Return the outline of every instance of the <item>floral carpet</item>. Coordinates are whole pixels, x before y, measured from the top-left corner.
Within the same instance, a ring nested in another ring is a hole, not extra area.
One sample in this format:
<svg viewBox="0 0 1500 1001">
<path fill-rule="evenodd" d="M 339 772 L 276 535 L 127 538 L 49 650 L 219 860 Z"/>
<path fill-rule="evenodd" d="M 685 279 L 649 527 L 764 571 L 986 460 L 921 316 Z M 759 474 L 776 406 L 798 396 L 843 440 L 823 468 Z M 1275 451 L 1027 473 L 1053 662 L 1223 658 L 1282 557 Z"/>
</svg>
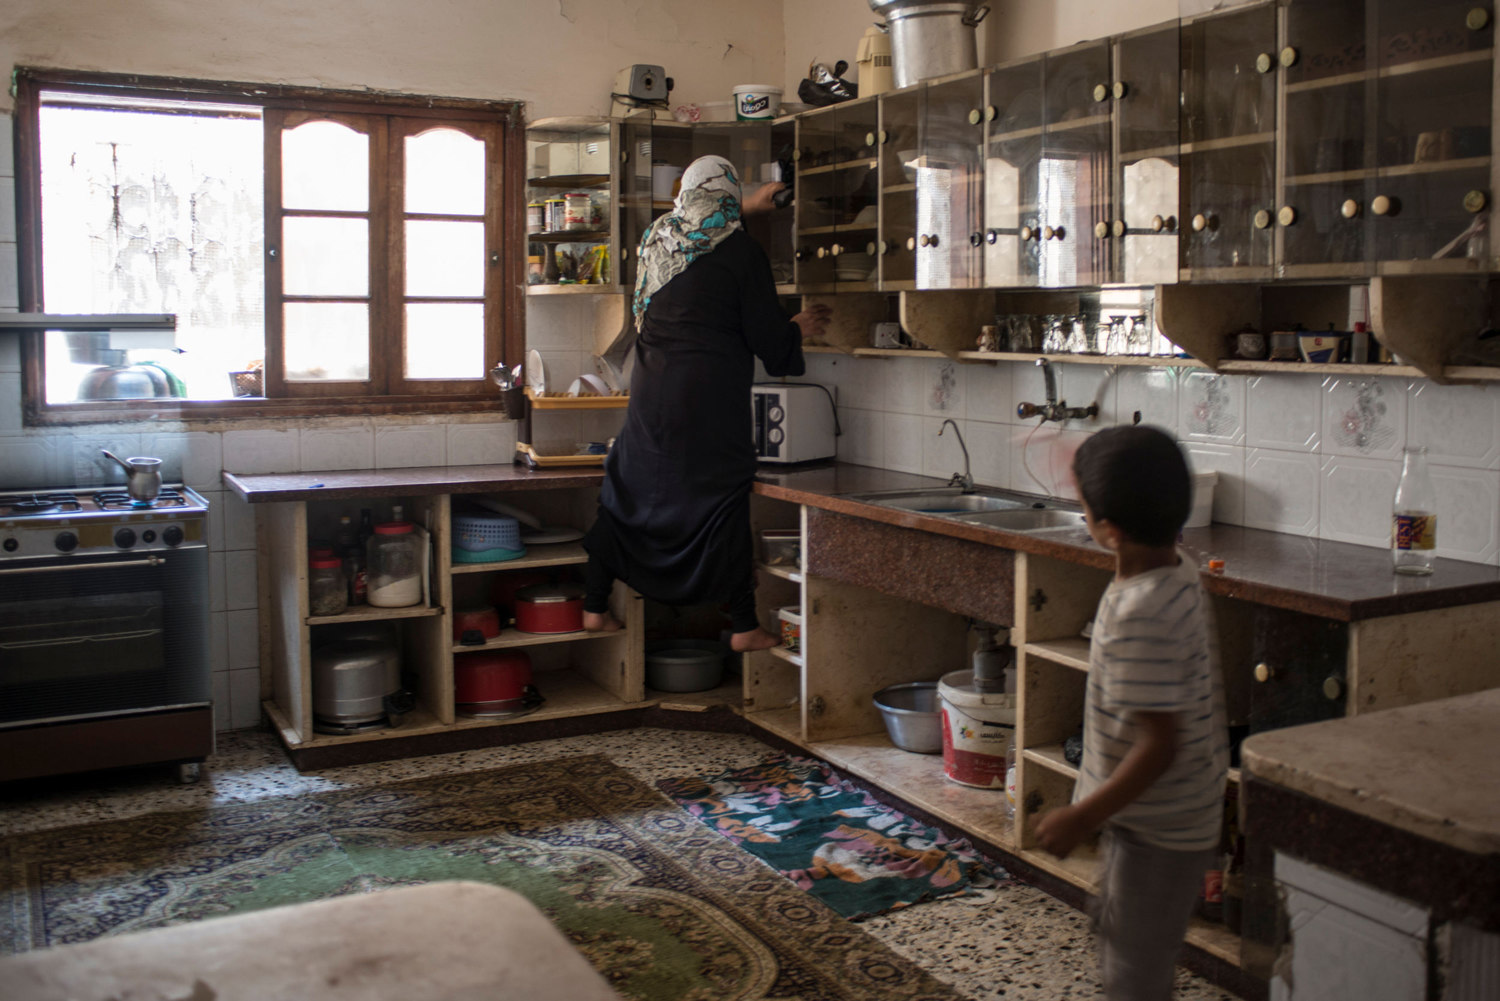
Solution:
<svg viewBox="0 0 1500 1001">
<path fill-rule="evenodd" d="M 995 886 L 1008 877 L 1004 870 L 986 861 L 965 839 L 951 839 L 881 803 L 819 761 L 790 755 L 779 755 L 760 764 L 706 778 L 668 779 L 657 785 L 703 823 L 762 860 L 846 918 L 857 920 L 929 900 Z"/>
<path fill-rule="evenodd" d="M 640 780 L 601 756 L 587 755 L 462 774 L 27 833 L 0 840 L 0 955 L 304 901 L 443 880 L 476 880 L 510 887 L 535 903 L 625 998 L 703 1001 L 900 999 L 950 1001 L 959 995 L 690 817 Z"/>
</svg>

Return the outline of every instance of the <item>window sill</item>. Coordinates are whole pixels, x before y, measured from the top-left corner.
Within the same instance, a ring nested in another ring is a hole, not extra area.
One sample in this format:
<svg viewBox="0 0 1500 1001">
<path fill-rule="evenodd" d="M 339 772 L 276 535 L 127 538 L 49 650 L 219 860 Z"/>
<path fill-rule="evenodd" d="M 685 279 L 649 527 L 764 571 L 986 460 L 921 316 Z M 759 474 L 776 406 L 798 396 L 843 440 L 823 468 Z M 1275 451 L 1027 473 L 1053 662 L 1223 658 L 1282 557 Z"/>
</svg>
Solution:
<svg viewBox="0 0 1500 1001">
<path fill-rule="evenodd" d="M 193 401 L 164 399 L 66 404 L 40 406 L 27 402 L 25 421 L 26 427 L 56 427 L 101 424 L 118 425 L 136 423 L 231 423 L 338 417 L 369 417 L 419 415 L 470 415 L 492 420 L 509 420 L 501 400 L 495 395 L 434 398 L 430 397 L 305 398 L 285 399 L 249 398 L 215 401 Z"/>
</svg>

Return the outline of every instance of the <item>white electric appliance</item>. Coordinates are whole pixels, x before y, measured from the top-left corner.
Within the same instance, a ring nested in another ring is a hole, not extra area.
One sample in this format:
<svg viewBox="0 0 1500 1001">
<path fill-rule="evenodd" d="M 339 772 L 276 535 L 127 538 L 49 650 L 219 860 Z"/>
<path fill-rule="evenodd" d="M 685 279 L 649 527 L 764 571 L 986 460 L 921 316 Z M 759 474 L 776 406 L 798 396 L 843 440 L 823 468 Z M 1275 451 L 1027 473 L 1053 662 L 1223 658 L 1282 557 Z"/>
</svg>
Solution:
<svg viewBox="0 0 1500 1001">
<path fill-rule="evenodd" d="M 830 458 L 836 454 L 834 401 L 830 391 L 817 384 L 763 383 L 752 386 L 754 440 L 759 461 L 787 464 Z"/>
</svg>

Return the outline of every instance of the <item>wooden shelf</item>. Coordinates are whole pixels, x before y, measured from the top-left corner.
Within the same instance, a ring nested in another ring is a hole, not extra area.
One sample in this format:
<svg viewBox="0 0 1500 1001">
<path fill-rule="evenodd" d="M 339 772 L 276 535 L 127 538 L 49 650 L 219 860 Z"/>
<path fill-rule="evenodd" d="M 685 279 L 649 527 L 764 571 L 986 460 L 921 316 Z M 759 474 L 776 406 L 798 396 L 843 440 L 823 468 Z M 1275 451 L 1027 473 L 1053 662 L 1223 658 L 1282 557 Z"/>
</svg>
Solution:
<svg viewBox="0 0 1500 1001">
<path fill-rule="evenodd" d="M 1108 114 L 1090 116 L 1047 124 L 1043 127 L 1045 134 L 1063 133 L 1110 125 L 1112 121 L 1112 116 Z"/>
<path fill-rule="evenodd" d="M 482 563 L 452 563 L 451 572 L 457 574 L 503 571 L 570 565 L 579 565 L 587 563 L 588 555 L 580 542 L 535 545 L 528 548 L 526 555 L 512 560 Z"/>
<path fill-rule="evenodd" d="M 1179 152 L 1183 155 L 1206 153 L 1266 144 L 1275 142 L 1276 132 L 1261 132 L 1229 136 L 1216 139 L 1184 143 L 1179 148 Z"/>
<path fill-rule="evenodd" d="M 308 616 L 305 620 L 307 625 L 321 625 L 343 623 L 428 617 L 440 615 L 444 609 L 440 607 L 432 607 L 420 605 L 392 608 L 365 605 L 352 607 L 347 611 L 338 615 L 328 616 Z"/>
<path fill-rule="evenodd" d="M 800 668 L 804 666 L 804 661 L 801 655 L 793 652 L 783 647 L 773 647 L 768 650 L 773 656 L 786 661 Z"/>
<path fill-rule="evenodd" d="M 801 177 L 807 177 L 842 171 L 858 169 L 876 169 L 878 161 L 873 158 L 860 158 L 854 160 L 844 161 L 837 163 L 803 168 L 799 166 L 796 173 Z"/>
<path fill-rule="evenodd" d="M 506 628 L 497 636 L 480 645 L 451 644 L 451 652 L 455 654 L 575 642 L 629 638 L 628 632 L 624 630 L 609 632 L 591 632 L 582 630 L 559 633 L 528 633 L 512 628 Z"/>
<path fill-rule="evenodd" d="M 1419 176 L 1467 170 L 1488 171 L 1491 165 L 1491 157 L 1484 156 L 1392 165 L 1384 167 L 1288 176 L 1285 181 L 1287 185 L 1305 185 L 1346 183 L 1385 178 Z"/>
<path fill-rule="evenodd" d="M 1076 781 L 1078 776 L 1078 768 L 1067 761 L 1064 754 L 1064 746 L 1061 742 L 1030 748 L 1023 750 L 1023 757 L 1027 760 L 1062 775 L 1071 780 Z"/>
<path fill-rule="evenodd" d="M 882 194 L 914 193 L 916 190 L 916 183 L 908 183 L 906 184 L 888 185 L 881 189 Z"/>
<path fill-rule="evenodd" d="M 988 140 L 989 144 L 994 145 L 1036 138 L 1042 135 L 1044 130 L 1040 125 L 991 135 Z"/>
<path fill-rule="evenodd" d="M 1072 637 L 1036 642 L 1027 642 L 1022 649 L 1029 655 L 1039 657 L 1055 664 L 1085 672 L 1089 670 L 1090 641 L 1081 637 Z"/>
<path fill-rule="evenodd" d="M 760 570 L 770 575 L 795 583 L 800 583 L 804 580 L 800 569 L 793 569 L 783 566 L 775 566 L 762 563 L 756 564 Z"/>
<path fill-rule="evenodd" d="M 572 242 L 607 243 L 610 238 L 610 232 L 606 230 L 566 230 L 526 234 L 528 241 L 565 243 Z"/>
<path fill-rule="evenodd" d="M 545 284 L 526 285 L 526 295 L 531 296 L 552 295 L 593 294 L 622 294 L 629 291 L 625 286 L 605 284 L 573 284 L 567 285 Z"/>
<path fill-rule="evenodd" d="M 532 187 L 562 190 L 572 188 L 608 186 L 611 176 L 607 174 L 571 174 L 567 175 L 546 175 L 526 178 L 527 186 Z"/>
<path fill-rule="evenodd" d="M 1490 48 L 1384 66 L 1377 69 L 1368 69 L 1286 84 L 1285 93 L 1290 96 L 1311 91 L 1326 90 L 1363 84 L 1373 79 L 1385 79 L 1466 67 L 1485 68 L 1494 55 Z"/>
<path fill-rule="evenodd" d="M 452 726 L 443 728 L 448 731 L 564 718 L 625 710 L 652 704 L 655 700 L 647 699 L 640 702 L 628 702 L 612 695 L 576 672 L 566 669 L 538 671 L 533 675 L 533 683 L 546 700 L 536 711 L 524 715 L 499 719 L 477 719 L 458 716 Z"/>
</svg>

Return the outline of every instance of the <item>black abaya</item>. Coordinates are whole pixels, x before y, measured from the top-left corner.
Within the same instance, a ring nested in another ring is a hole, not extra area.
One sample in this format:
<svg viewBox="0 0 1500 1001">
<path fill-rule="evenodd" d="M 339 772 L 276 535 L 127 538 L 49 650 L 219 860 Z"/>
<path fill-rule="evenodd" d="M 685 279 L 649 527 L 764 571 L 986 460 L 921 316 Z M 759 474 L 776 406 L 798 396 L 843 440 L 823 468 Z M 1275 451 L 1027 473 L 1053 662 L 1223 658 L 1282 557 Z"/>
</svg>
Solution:
<svg viewBox="0 0 1500 1001">
<path fill-rule="evenodd" d="M 651 299 L 637 340 L 625 425 L 607 458 L 598 519 L 583 542 L 592 559 L 589 611 L 602 611 L 599 584 L 614 576 L 649 598 L 674 605 L 729 601 L 739 604 L 735 631 L 746 630 L 744 604 L 752 586 L 752 544 L 749 519 L 749 496 L 756 468 L 750 393 L 757 356 L 770 376 L 801 375 L 805 370 L 799 329 L 779 307 L 766 253 L 742 229 L 735 232 L 659 289 Z"/>
</svg>

